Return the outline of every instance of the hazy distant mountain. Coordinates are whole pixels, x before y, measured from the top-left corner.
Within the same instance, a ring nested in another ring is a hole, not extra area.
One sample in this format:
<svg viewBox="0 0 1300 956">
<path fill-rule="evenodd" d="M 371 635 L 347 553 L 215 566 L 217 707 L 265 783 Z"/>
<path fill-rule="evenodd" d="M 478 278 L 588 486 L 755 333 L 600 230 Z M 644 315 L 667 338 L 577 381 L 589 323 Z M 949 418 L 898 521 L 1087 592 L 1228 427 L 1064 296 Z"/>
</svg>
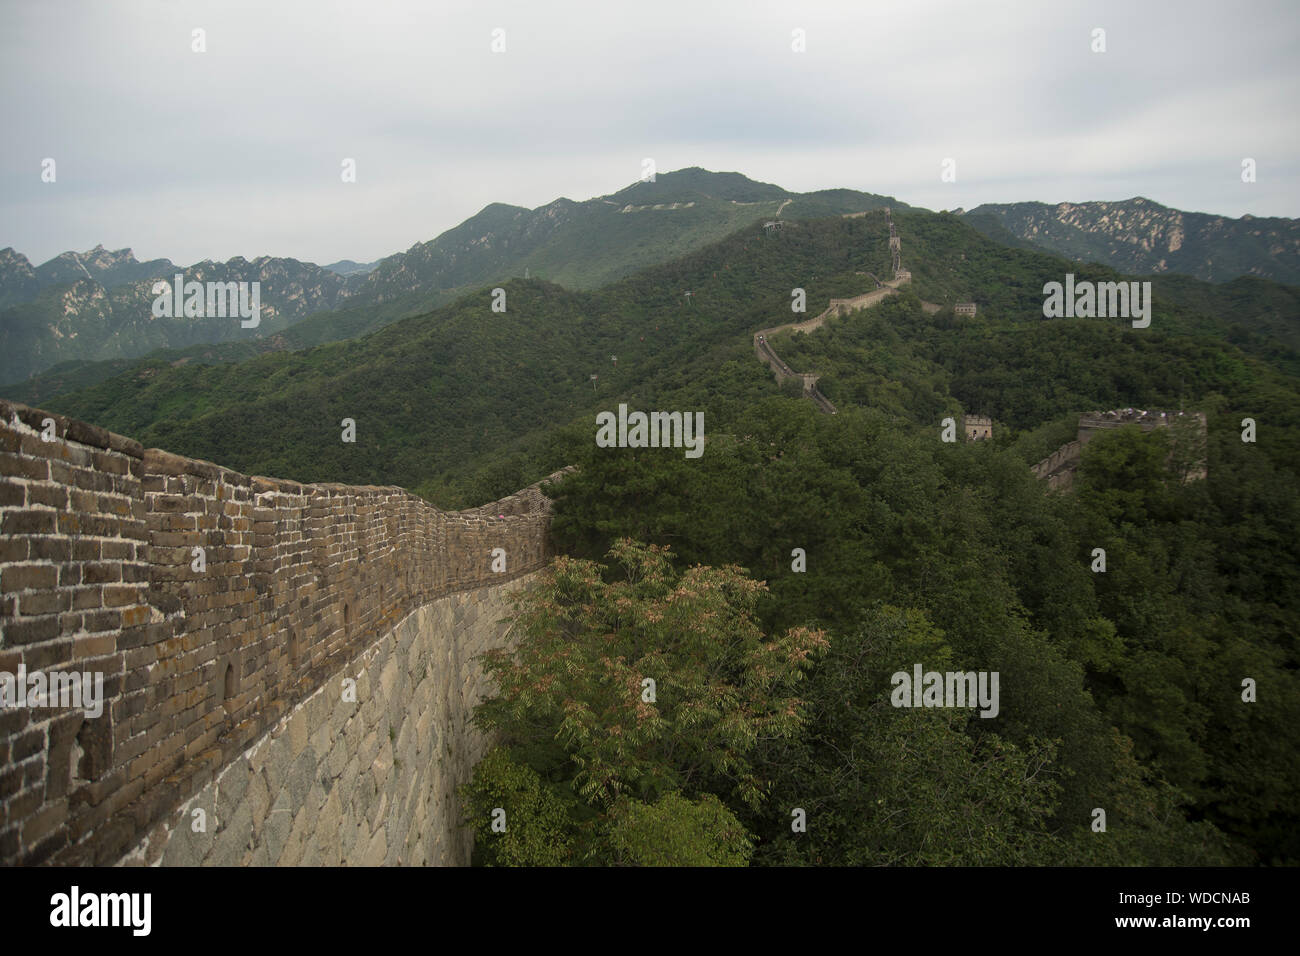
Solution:
<svg viewBox="0 0 1300 956">
<path fill-rule="evenodd" d="M 265 339 L 263 348 L 299 348 L 363 334 L 404 316 L 423 313 L 473 289 L 527 275 L 575 289 L 593 289 L 702 248 L 760 219 L 807 220 L 907 205 L 889 197 L 844 189 L 799 194 L 734 173 L 718 173 L 695 167 L 658 175 L 655 182 L 638 182 L 612 194 L 582 201 L 560 198 L 535 209 L 495 203 L 438 237 L 370 264 L 344 260 L 322 267 L 289 259 L 230 260 L 228 264 L 201 263 L 187 270 L 187 277 L 262 280 L 263 323 L 255 330 L 224 319 L 152 320 L 149 284 L 156 277 L 170 278 L 178 268 L 165 259 L 139 264 L 128 250 L 66 253 L 36 268 L 11 248 L 0 252 L 0 382 L 14 382 L 65 361 L 129 359 L 156 349 Z M 1140 198 L 1118 203 L 984 205 L 958 216 L 1002 244 L 1049 251 L 1083 262 L 1100 262 L 1126 274 L 1183 273 L 1218 282 L 1247 274 L 1300 285 L 1300 224 L 1290 219 L 1233 219 L 1178 211 Z M 94 368 L 77 368 L 82 382 L 98 380 Z"/>
<path fill-rule="evenodd" d="M 984 204 L 964 214 L 966 221 L 992 238 L 1006 240 L 1002 230 L 1016 239 L 1079 261 L 1100 262 L 1127 274 L 1184 273 L 1207 281 L 1224 282 L 1246 274 L 1291 284 L 1300 284 L 1300 220 L 1244 216 L 1239 219 L 1176 210 L 1141 197 L 1120 202 Z"/>
<path fill-rule="evenodd" d="M 150 280 L 171 278 L 178 268 L 167 260 L 138 263 L 129 250 L 66 253 L 36 268 L 11 248 L 0 253 L 0 383 L 15 382 L 65 361 L 128 359 L 154 350 L 272 336 L 311 314 L 323 312 L 292 343 L 298 347 L 356 335 L 406 315 L 421 313 L 473 288 L 527 274 L 577 289 L 593 288 L 708 245 L 759 218 L 810 219 L 903 204 L 882 196 L 842 189 L 800 195 L 739 175 L 693 168 L 658 175 L 655 182 L 639 182 L 613 194 L 580 202 L 562 198 L 533 210 L 495 203 L 434 239 L 374 263 L 359 264 L 347 259 L 324 267 L 289 259 L 230 260 L 224 267 L 206 261 L 186 270 L 187 279 L 262 280 L 263 322 L 255 331 L 225 319 L 152 319 Z"/>
<path fill-rule="evenodd" d="M 536 209 L 493 203 L 460 225 L 403 253 L 381 260 L 358 292 L 358 301 L 382 301 L 413 290 L 437 290 L 476 285 L 528 274 L 577 289 L 593 289 L 656 263 L 667 261 L 713 242 L 760 218 L 810 219 L 889 206 L 907 208 L 892 198 L 845 189 L 801 194 L 749 179 L 738 173 L 718 173 L 694 167 L 658 175 L 654 182 L 638 182 L 613 194 L 578 202 L 563 197 Z"/>
<path fill-rule="evenodd" d="M 95 281 L 107 288 L 169 275 L 175 271 L 173 263 L 166 259 L 138 262 L 129 248 L 111 251 L 98 244 L 94 249 L 84 253 L 66 252 L 37 267 L 32 267 L 28 259 L 10 247 L 0 250 L 0 308 L 34 300 L 41 291 L 60 285 L 65 285 L 85 279 Z"/>
<path fill-rule="evenodd" d="M 884 217 L 823 218 L 769 239 L 755 221 L 720 241 L 587 293 L 536 280 L 505 280 L 510 314 L 492 317 L 486 294 L 469 295 L 369 335 L 303 350 L 256 355 L 231 344 L 149 357 L 95 381 L 85 368 L 65 367 L 4 394 L 99 424 L 151 444 L 246 471 L 309 480 L 417 484 L 470 467 L 477 457 L 517 450 L 522 439 L 558 429 L 586 409 L 608 408 L 613 395 L 653 394 L 657 402 L 677 388 L 682 407 L 707 395 L 724 407 L 779 390 L 765 373 L 753 374 L 752 333 L 788 313 L 791 282 L 805 283 L 811 308 L 874 286 L 864 273 L 883 274 L 890 260 Z M 1159 277 L 1154 283 L 1161 310 L 1151 335 L 1128 338 L 1127 324 L 1043 321 L 1041 288 L 1044 278 L 1072 268 L 1067 259 L 1038 250 L 1010 249 L 966 226 L 959 217 L 914 210 L 894 213 L 914 282 L 890 305 L 781 346 L 794 368 L 821 371 L 842 412 L 855 405 L 919 425 L 935 418 L 949 388 L 960 388 L 964 408 L 994 408 L 1020 428 L 1037 428 L 1054 416 L 1098 403 L 1176 402 L 1186 379 L 1225 388 L 1247 372 L 1236 346 L 1289 365 L 1300 331 L 1282 317 L 1295 316 L 1300 290 L 1251 277 L 1216 286 L 1185 276 Z M 329 430 L 355 408 L 364 408 L 374 426 L 355 455 L 340 455 Z M 960 296 L 980 303 L 980 320 L 957 323 L 950 313 L 923 320 L 922 300 L 951 304 Z M 1016 374 L 986 367 L 991 342 L 1003 359 L 1015 354 Z M 1080 266 L 1079 275 L 1095 280 L 1115 277 L 1106 267 Z M 32 391 L 58 373 L 64 392 Z M 1052 342 L 1053 365 L 1038 367 L 1038 352 Z M 699 297 L 689 306 L 679 292 L 687 288 Z M 287 340 L 316 316 L 279 336 Z"/>
<path fill-rule="evenodd" d="M 0 249 L 0 308 L 19 302 L 28 301 L 36 296 L 40 290 L 40 283 L 28 259 L 10 247 Z"/>
<path fill-rule="evenodd" d="M 249 339 L 273 334 L 309 314 L 337 307 L 349 295 L 349 279 L 309 263 L 269 257 L 249 261 L 238 256 L 225 263 L 202 262 L 181 271 L 168 263 L 166 271 L 149 278 L 122 282 L 121 275 L 144 266 L 157 267 L 157 263 L 141 264 L 120 258 L 116 266 L 100 266 L 98 273 L 118 283 L 110 287 L 98 279 L 84 277 L 40 290 L 33 300 L 0 310 L 0 382 L 15 382 L 67 360 L 132 358 L 160 348 Z M 242 329 L 239 318 L 156 318 L 152 313 L 154 282 L 169 280 L 179 270 L 187 281 L 260 282 L 260 324 L 255 328 Z M 12 274 L 22 278 L 20 256 L 9 259 Z M 94 262 L 83 262 L 88 271 L 94 272 Z M 60 269 L 69 261 L 59 256 Z"/>
<path fill-rule="evenodd" d="M 358 263 L 349 259 L 345 259 L 323 266 L 324 269 L 346 276 L 357 274 L 366 274 L 373 270 L 380 260 L 368 263 Z"/>
</svg>

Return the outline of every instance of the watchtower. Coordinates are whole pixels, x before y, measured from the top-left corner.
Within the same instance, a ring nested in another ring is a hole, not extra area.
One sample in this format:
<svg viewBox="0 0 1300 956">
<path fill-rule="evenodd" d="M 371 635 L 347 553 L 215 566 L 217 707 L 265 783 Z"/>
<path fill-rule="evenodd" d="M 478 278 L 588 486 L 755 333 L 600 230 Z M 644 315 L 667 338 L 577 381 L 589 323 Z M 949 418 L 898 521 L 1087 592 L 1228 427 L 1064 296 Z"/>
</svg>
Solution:
<svg viewBox="0 0 1300 956">
<path fill-rule="evenodd" d="M 969 415 L 964 415 L 964 428 L 966 441 L 974 441 L 991 439 L 992 435 L 992 419 L 986 416 Z"/>
</svg>

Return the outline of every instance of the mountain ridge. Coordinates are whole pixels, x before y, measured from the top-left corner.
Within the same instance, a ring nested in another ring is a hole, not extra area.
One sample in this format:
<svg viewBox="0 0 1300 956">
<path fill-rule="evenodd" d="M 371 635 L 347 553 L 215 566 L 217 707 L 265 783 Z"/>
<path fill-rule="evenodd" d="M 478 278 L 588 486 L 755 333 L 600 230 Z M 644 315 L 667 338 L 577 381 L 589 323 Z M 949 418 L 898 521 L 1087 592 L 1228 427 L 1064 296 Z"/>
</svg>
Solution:
<svg viewBox="0 0 1300 956">
<path fill-rule="evenodd" d="M 99 245 L 85 253 L 65 252 L 36 268 L 11 246 L 0 251 L 0 381 L 15 384 L 68 362 L 80 363 L 77 373 L 83 385 L 95 373 L 85 363 L 136 358 L 153 351 L 244 340 L 264 348 L 309 346 L 363 334 L 400 318 L 429 311 L 473 289 L 527 275 L 543 277 L 572 289 L 593 289 L 703 247 L 759 219 L 806 220 L 865 212 L 887 206 L 905 214 L 911 207 L 891 197 L 839 188 L 797 193 L 732 172 L 714 172 L 693 165 L 583 201 L 560 197 L 533 209 L 495 201 L 434 238 L 365 265 L 344 259 L 326 266 L 283 257 L 232 258 L 222 265 L 207 260 L 182 270 L 166 258 L 139 263 L 129 248 L 110 251 Z M 1219 283 L 1250 274 L 1281 283 L 1300 284 L 1300 222 L 1277 217 L 1226 217 L 1182 212 L 1141 196 L 1118 202 L 986 204 L 952 214 L 1004 246 L 1056 253 L 1077 262 L 1097 262 L 1129 275 L 1183 273 Z M 183 271 L 188 279 L 222 270 L 228 277 L 269 283 L 262 295 L 274 321 L 255 330 L 236 331 L 211 320 L 167 327 L 150 321 L 146 283 Z"/>
<path fill-rule="evenodd" d="M 11 248 L 0 253 L 0 303 L 8 293 L 9 308 L 0 309 L 0 383 L 15 384 L 63 362 L 139 357 L 152 350 L 271 336 L 312 315 L 325 316 L 314 328 L 320 337 L 308 345 L 358 334 L 398 318 L 427 311 L 472 288 L 530 273 L 578 290 L 594 288 L 714 242 L 758 218 L 784 213 L 808 218 L 879 207 L 895 200 L 866 193 L 794 194 L 736 173 L 714 173 L 694 167 L 631 185 L 607 196 L 580 201 L 560 197 L 532 210 L 496 202 L 438 236 L 347 274 L 294 259 L 266 256 L 251 260 L 236 256 L 223 265 L 232 278 L 266 281 L 261 298 L 274 306 L 277 322 L 244 332 L 205 320 L 196 326 L 160 326 L 149 317 L 146 281 L 172 276 L 179 269 L 167 259 L 131 266 L 142 275 L 131 295 L 98 281 L 96 290 L 76 286 L 76 282 L 97 282 L 92 271 L 79 276 L 81 255 L 69 252 L 55 258 L 45 275 L 64 278 L 63 285 L 40 284 L 39 270 Z M 253 275 L 271 262 L 295 264 L 288 270 L 300 275 L 295 287 L 278 287 L 285 274 Z M 218 268 L 201 262 L 184 270 L 187 280 Z M 130 264 L 121 256 L 114 279 Z M 62 299 L 49 296 L 65 285 L 69 290 Z M 29 301 L 14 302 L 36 287 Z"/>
<path fill-rule="evenodd" d="M 1126 273 L 1147 274 L 1183 273 L 1206 281 L 1225 282 L 1247 274 L 1289 284 L 1300 284 L 1300 221 L 1278 217 L 1259 217 L 1247 214 L 1238 218 L 1176 209 L 1139 195 L 1125 200 L 1049 203 L 1031 202 L 983 204 L 960 214 L 976 228 L 997 239 L 994 224 L 1016 238 L 1079 261 L 1097 261 Z"/>
</svg>

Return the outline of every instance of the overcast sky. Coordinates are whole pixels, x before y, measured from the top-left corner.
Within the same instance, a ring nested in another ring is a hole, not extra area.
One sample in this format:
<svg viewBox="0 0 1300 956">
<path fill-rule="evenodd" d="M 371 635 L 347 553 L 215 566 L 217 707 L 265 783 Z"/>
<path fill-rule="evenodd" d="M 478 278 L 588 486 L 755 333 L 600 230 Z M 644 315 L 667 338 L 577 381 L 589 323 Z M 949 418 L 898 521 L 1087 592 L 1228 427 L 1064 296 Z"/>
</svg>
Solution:
<svg viewBox="0 0 1300 956">
<path fill-rule="evenodd" d="M 844 186 L 888 195 L 936 210 L 985 202 L 1117 200 L 1139 195 L 1188 211 L 1299 217 L 1300 2 L 1208 2 L 948 2 L 701 0 L 654 2 L 310 0 L 128 0 L 85 2 L 0 0 L 0 59 L 8 92 L 0 109 L 0 239 L 39 263 L 64 250 L 131 246 L 139 258 L 168 257 L 179 263 L 271 254 L 324 263 L 343 258 L 369 261 L 432 238 L 495 200 L 535 208 L 561 195 L 580 200 L 615 191 L 637 180 L 647 156 L 663 171 L 694 165 L 732 171 L 798 191 Z M 1257 183 L 1240 181 L 1245 157 L 1257 160 Z M 357 182 L 341 182 L 342 159 L 356 159 Z M 956 183 L 940 182 L 943 159 L 956 160 Z M 193 29 L 206 30 L 206 53 L 191 52 Z M 40 181 L 45 158 L 56 160 L 56 183 Z M 1092 30 L 1104 28 L 1106 52 L 1092 53 Z M 495 28 L 505 30 L 505 53 L 490 50 Z M 791 50 L 795 28 L 806 33 L 806 53 Z"/>
</svg>

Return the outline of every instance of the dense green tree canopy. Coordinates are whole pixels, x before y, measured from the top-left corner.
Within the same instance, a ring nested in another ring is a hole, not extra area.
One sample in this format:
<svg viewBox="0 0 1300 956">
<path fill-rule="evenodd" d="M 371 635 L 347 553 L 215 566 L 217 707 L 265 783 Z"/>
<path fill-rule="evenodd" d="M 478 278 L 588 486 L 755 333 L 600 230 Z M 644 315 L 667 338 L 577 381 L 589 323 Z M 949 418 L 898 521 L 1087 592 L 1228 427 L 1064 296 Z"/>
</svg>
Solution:
<svg viewBox="0 0 1300 956">
<path fill-rule="evenodd" d="M 1114 272 L 991 241 L 951 215 L 895 210 L 913 283 L 878 305 L 772 341 L 792 369 L 813 373 L 840 413 L 827 417 L 793 389 L 784 392 L 754 355 L 751 334 L 792 320 L 792 291 L 803 288 L 813 315 L 831 298 L 861 293 L 890 263 L 883 214 L 800 222 L 769 236 L 755 223 L 720 242 L 591 292 L 528 279 L 506 283 L 507 312 L 493 313 L 486 289 L 352 341 L 235 361 L 153 359 L 50 405 L 155 445 L 249 471 L 302 479 L 407 485 L 443 507 L 475 505 L 514 491 L 568 463 L 580 468 L 553 490 L 556 579 L 522 608 L 520 653 L 489 662 L 501 690 L 480 715 L 501 744 L 480 766 L 468 800 L 484 861 L 496 863 L 1293 863 L 1300 859 L 1300 659 L 1300 357 L 1293 351 L 1295 290 L 1252 279 L 1217 288 L 1182 277 L 1157 278 L 1151 328 L 1114 320 L 1042 319 L 1042 284 L 1066 274 L 1106 282 Z M 1050 494 L 1028 467 L 1075 437 L 1081 412 L 1128 407 L 1204 411 L 1209 435 L 1203 453 L 1173 433 L 1117 429 L 1087 443 L 1072 493 Z M 889 703 L 889 674 L 915 664 L 1001 675 L 999 715 L 899 709 Z M 623 402 L 634 408 L 703 412 L 707 442 L 700 459 L 673 448 L 596 448 L 595 414 Z M 940 422 L 969 412 L 993 418 L 992 441 L 943 443 Z M 979 302 L 977 319 L 953 315 L 957 296 Z M 357 444 L 339 442 L 341 418 L 357 420 Z M 511 824 L 493 831 L 490 810 L 501 807 Z M 656 681 L 656 702 L 641 700 L 644 678 Z M 1091 829 L 1097 808 L 1107 811 L 1108 831 Z M 794 809 L 806 812 L 807 830 L 790 828 Z M 1256 422 L 1257 440 L 1242 441 L 1244 419 Z M 1186 481 L 1203 458 L 1209 478 Z"/>
<path fill-rule="evenodd" d="M 761 742 L 792 736 L 804 719 L 804 704 L 795 692 L 804 672 L 827 643 L 819 631 L 798 627 L 768 638 L 757 626 L 754 610 L 763 587 L 732 568 L 695 567 L 677 572 L 666 550 L 621 540 L 608 552 L 617 572 L 583 559 L 558 558 L 549 581 L 524 595 L 516 622 L 522 638 L 515 652 L 491 652 L 485 662 L 500 691 L 479 707 L 474 720 L 499 739 L 503 753 L 481 767 L 468 791 L 471 821 L 482 836 L 488 860 L 521 863 L 534 852 L 516 849 L 531 833 L 496 844 L 491 840 L 492 799 L 511 796 L 505 815 L 556 821 L 555 806 L 566 806 L 569 818 L 556 845 L 577 845 L 583 862 L 742 862 L 748 858 L 748 835 L 718 798 L 725 797 L 752 809 L 762 806 L 772 783 L 751 757 Z"/>
</svg>

